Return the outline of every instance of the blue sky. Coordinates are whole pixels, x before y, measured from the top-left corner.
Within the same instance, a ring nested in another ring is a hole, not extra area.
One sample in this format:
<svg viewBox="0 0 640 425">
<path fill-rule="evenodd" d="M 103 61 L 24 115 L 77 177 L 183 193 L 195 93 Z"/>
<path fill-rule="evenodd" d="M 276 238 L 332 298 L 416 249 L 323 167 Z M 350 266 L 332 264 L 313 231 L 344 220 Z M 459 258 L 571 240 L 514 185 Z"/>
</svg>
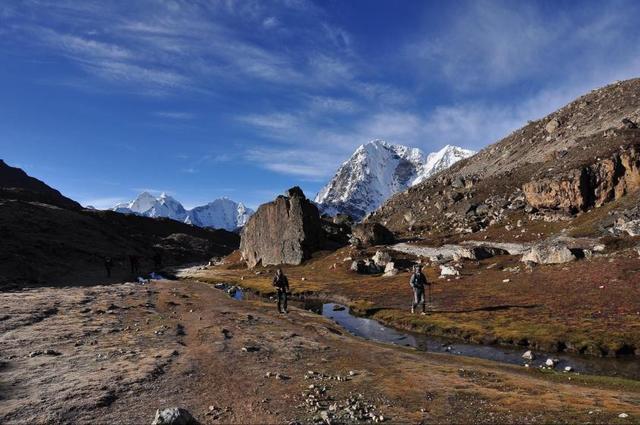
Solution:
<svg viewBox="0 0 640 425">
<path fill-rule="evenodd" d="M 254 207 L 297 183 L 311 198 L 358 145 L 379 138 L 432 151 L 450 143 L 479 150 L 533 119 L 540 118 L 584 92 L 619 79 L 637 77 L 640 73 L 640 1 L 474 1 L 268 0 L 145 0 L 133 1 L 5 0 L 0 3 L 0 157 L 83 203 L 103 207 L 133 198 L 140 190 L 167 191 L 190 208 L 225 195 Z"/>
</svg>

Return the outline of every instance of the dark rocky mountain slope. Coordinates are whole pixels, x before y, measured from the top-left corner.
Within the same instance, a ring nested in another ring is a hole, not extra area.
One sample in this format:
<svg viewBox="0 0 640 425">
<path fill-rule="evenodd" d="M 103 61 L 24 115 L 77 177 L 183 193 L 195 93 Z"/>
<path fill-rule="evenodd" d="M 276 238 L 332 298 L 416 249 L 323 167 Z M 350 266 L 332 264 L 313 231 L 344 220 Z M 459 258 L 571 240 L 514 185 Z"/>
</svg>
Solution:
<svg viewBox="0 0 640 425">
<path fill-rule="evenodd" d="M 154 266 L 153 257 L 159 254 L 163 265 L 168 265 L 207 260 L 214 256 L 226 255 L 239 246 L 239 237 L 234 233 L 223 230 L 204 229 L 172 220 L 120 214 L 112 211 L 100 211 L 85 209 L 42 182 L 29 176 L 21 170 L 2 163 L 0 167 L 0 280 L 0 289 L 40 283 L 61 284 L 107 282 L 104 264 L 106 256 L 114 259 L 113 278 L 119 281 L 138 277 L 129 272 L 129 255 L 140 257 L 140 274 L 149 273 Z"/>
<path fill-rule="evenodd" d="M 69 209 L 82 209 L 80 204 L 64 196 L 58 191 L 54 189 L 37 179 L 26 174 L 22 169 L 9 166 L 0 158 L 0 199 L 15 199 L 45 203 Z"/>
</svg>

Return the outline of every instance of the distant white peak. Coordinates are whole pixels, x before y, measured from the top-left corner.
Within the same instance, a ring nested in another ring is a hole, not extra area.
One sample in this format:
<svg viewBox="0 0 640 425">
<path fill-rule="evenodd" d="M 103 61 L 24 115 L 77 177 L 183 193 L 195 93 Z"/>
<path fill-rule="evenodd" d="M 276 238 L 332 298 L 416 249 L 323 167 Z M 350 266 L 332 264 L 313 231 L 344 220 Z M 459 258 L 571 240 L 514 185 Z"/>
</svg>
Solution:
<svg viewBox="0 0 640 425">
<path fill-rule="evenodd" d="M 228 230 L 234 230 L 246 224 L 253 211 L 247 208 L 243 204 L 237 203 L 225 197 L 217 199 L 205 205 L 196 207 L 190 210 L 186 210 L 179 201 L 163 192 L 157 199 L 147 192 L 142 192 L 134 201 L 116 205 L 112 210 L 123 213 L 132 213 L 149 217 L 165 217 L 202 227 L 221 228 Z"/>
<path fill-rule="evenodd" d="M 432 175 L 448 167 L 458 160 L 471 155 L 472 151 L 449 145 L 427 156 L 420 149 L 391 144 L 382 140 L 374 140 L 358 147 L 349 159 L 341 165 L 329 183 L 320 190 L 315 199 L 324 213 L 334 214 L 340 212 L 349 214 L 358 220 L 377 208 L 387 199 L 394 194 L 422 181 Z"/>
</svg>

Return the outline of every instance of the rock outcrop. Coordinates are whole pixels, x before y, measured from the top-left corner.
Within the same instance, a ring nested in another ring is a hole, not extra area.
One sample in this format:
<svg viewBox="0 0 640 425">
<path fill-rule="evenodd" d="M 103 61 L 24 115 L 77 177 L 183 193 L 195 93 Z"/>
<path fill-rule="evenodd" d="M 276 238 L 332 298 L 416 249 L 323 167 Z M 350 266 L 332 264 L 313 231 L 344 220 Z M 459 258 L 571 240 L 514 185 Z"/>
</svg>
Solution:
<svg viewBox="0 0 640 425">
<path fill-rule="evenodd" d="M 385 251 L 377 251 L 373 257 L 372 256 L 372 261 L 378 266 L 383 267 L 387 265 L 390 261 L 391 263 L 392 259 L 389 253 Z"/>
<path fill-rule="evenodd" d="M 154 419 L 151 425 L 199 425 L 199 422 L 186 410 L 182 408 L 174 407 L 173 408 L 159 409 L 156 411 Z"/>
<path fill-rule="evenodd" d="M 378 223 L 361 223 L 356 225 L 352 229 L 352 236 L 351 241 L 352 245 L 362 247 L 367 247 L 371 246 L 392 244 L 395 239 L 393 234 L 384 226 Z"/>
<path fill-rule="evenodd" d="M 634 146 L 625 151 L 615 153 L 609 158 L 599 160 L 586 166 L 553 176 L 525 183 L 522 188 L 527 201 L 533 208 L 560 210 L 570 213 L 585 211 L 593 207 L 600 207 L 606 203 L 620 198 L 626 194 L 640 188 L 640 154 Z"/>
<path fill-rule="evenodd" d="M 261 205 L 242 230 L 240 248 L 243 258 L 250 268 L 260 264 L 264 266 L 269 265 L 288 264 L 297 265 L 309 258 L 313 252 L 321 248 L 324 240 L 321 220 L 317 207 L 307 199 L 300 188 L 296 187 L 288 190 L 285 196 L 278 196 L 274 201 Z"/>
<path fill-rule="evenodd" d="M 529 252 L 523 255 L 522 260 L 524 262 L 532 262 L 538 264 L 560 264 L 570 262 L 576 260 L 576 256 L 572 252 L 567 246 L 561 244 L 551 243 L 542 243 L 533 246 Z"/>
<path fill-rule="evenodd" d="M 397 275 L 400 271 L 395 267 L 395 263 L 393 262 L 388 262 L 385 267 L 384 272 L 384 276 L 387 277 L 391 277 Z"/>
</svg>

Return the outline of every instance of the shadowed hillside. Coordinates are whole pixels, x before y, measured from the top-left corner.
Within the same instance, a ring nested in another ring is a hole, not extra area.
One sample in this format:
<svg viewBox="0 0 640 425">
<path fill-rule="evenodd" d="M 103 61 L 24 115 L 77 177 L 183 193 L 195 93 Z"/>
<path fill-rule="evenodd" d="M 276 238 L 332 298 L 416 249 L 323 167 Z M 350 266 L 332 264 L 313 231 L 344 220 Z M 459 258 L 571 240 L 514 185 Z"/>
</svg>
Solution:
<svg viewBox="0 0 640 425">
<path fill-rule="evenodd" d="M 163 265 L 209 260 L 213 256 L 226 255 L 239 246 L 239 238 L 236 234 L 223 230 L 204 229 L 167 219 L 157 219 L 131 215 L 125 215 L 110 211 L 100 211 L 84 209 L 77 203 L 65 197 L 42 182 L 29 176 L 20 169 L 11 167 L 2 162 L 0 166 L 0 237 L 3 242 L 0 246 L 0 287 L 11 287 L 37 283 L 79 283 L 108 282 L 104 265 L 105 257 L 111 257 L 114 261 L 114 278 L 119 280 L 138 277 L 129 273 L 129 255 L 140 257 L 140 273 L 149 272 L 155 265 L 154 256 L 159 257 Z"/>
</svg>

